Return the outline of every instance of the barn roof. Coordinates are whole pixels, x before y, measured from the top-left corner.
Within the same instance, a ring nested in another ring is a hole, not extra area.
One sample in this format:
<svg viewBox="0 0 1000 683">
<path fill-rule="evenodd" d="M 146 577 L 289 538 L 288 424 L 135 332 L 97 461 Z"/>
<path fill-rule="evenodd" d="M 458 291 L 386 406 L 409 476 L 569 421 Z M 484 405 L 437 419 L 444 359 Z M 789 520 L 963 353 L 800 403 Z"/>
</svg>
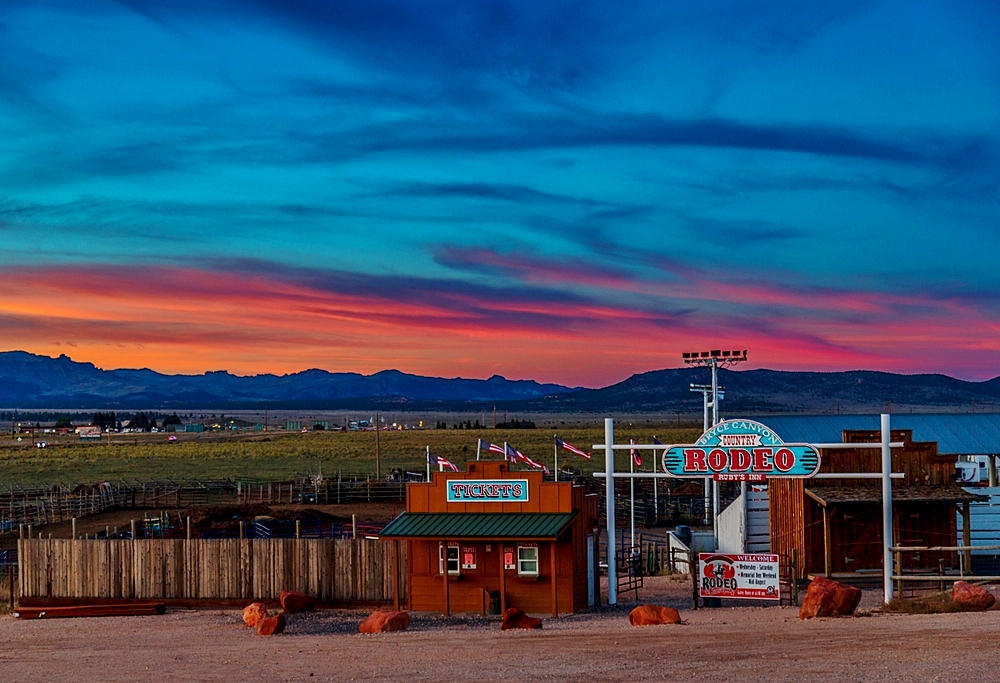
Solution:
<svg viewBox="0 0 1000 683">
<path fill-rule="evenodd" d="M 892 414 L 891 419 L 891 429 L 912 430 L 914 441 L 933 441 L 938 443 L 938 452 L 942 454 L 975 455 L 1000 454 L 1000 413 L 977 413 L 973 414 Z M 880 430 L 880 420 L 878 415 L 821 415 L 817 416 L 775 416 L 754 418 L 771 428 L 787 443 L 820 443 L 841 442 L 843 430 Z"/>
<path fill-rule="evenodd" d="M 990 497 L 968 492 L 957 486 L 915 486 L 894 488 L 892 494 L 893 502 L 952 502 L 985 501 Z M 805 493 L 823 506 L 850 503 L 872 503 L 881 502 L 882 496 L 881 487 L 867 486 L 856 486 L 854 487 L 834 487 L 806 488 Z"/>
<path fill-rule="evenodd" d="M 483 539 L 521 538 L 526 539 L 557 538 L 572 520 L 577 513 L 421 513 L 405 512 L 395 519 L 380 532 L 380 537 L 387 538 Z"/>
</svg>

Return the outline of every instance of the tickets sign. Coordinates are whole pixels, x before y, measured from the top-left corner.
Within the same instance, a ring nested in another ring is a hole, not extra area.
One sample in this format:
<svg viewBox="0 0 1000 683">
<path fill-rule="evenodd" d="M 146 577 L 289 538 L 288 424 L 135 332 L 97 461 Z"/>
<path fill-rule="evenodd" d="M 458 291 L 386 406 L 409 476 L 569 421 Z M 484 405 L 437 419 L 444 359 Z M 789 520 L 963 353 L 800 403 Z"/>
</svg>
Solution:
<svg viewBox="0 0 1000 683">
<path fill-rule="evenodd" d="M 447 480 L 447 502 L 451 503 L 464 502 L 528 502 L 528 481 L 521 479 L 505 479 L 501 480 Z"/>
<path fill-rule="evenodd" d="M 779 575 L 779 555 L 763 554 L 737 554 L 699 553 L 699 595 L 705 598 L 721 598 L 775 600 L 780 600 Z"/>
<path fill-rule="evenodd" d="M 818 450 L 810 444 L 786 444 L 767 426 L 753 420 L 726 420 L 704 433 L 695 444 L 667 446 L 662 461 L 664 471 L 676 477 L 717 477 L 721 480 L 759 482 L 771 477 L 811 477 L 819 471 L 820 461 Z M 741 475 L 731 479 L 720 475 Z"/>
</svg>

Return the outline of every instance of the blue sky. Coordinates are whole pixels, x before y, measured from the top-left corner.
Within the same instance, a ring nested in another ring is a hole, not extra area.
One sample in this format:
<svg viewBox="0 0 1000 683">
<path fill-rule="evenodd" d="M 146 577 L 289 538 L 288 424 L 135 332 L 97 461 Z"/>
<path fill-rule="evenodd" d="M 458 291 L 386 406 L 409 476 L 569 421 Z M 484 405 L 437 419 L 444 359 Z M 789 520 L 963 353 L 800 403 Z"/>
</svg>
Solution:
<svg viewBox="0 0 1000 683">
<path fill-rule="evenodd" d="M 166 371 L 288 372 L 308 367 L 371 372 L 390 367 L 427 374 L 524 377 L 594 386 L 640 371 L 677 365 L 680 351 L 733 346 L 747 347 L 757 367 L 828 370 L 864 368 L 988 378 L 1000 374 L 997 254 L 1000 12 L 995 4 L 927 2 L 750 3 L 444 2 L 15 2 L 0 6 L 0 317 L 10 347 L 92 361 L 106 367 L 147 366 Z"/>
</svg>

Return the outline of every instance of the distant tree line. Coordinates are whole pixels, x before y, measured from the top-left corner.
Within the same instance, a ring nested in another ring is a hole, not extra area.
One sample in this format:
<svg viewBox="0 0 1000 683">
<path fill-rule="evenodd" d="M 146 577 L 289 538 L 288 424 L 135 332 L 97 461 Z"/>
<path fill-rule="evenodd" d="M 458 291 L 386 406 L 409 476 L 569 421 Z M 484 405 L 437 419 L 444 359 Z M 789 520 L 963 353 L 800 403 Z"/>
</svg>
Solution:
<svg viewBox="0 0 1000 683">
<path fill-rule="evenodd" d="M 457 429 L 484 429 L 478 419 L 474 423 L 469 420 L 459 422 L 454 424 L 452 428 Z M 447 423 L 443 421 L 437 421 L 435 425 L 435 429 L 448 429 L 449 427 Z"/>
<path fill-rule="evenodd" d="M 522 420 L 514 419 L 514 420 L 497 424 L 496 429 L 536 429 L 536 426 L 534 422 L 529 420 Z"/>
</svg>

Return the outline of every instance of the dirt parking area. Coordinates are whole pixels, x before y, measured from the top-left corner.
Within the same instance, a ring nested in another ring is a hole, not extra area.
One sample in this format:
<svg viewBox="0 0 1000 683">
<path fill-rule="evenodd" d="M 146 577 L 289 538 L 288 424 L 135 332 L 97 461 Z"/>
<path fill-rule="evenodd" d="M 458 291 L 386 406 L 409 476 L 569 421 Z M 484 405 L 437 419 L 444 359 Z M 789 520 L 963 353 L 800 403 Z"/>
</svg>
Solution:
<svg viewBox="0 0 1000 683">
<path fill-rule="evenodd" d="M 0 617 L 0 679 L 6 682 L 69 680 L 134 681 L 508 681 L 593 679 L 611 681 L 922 681 L 997 680 L 998 654 L 991 646 L 1000 625 L 1000 611 L 930 615 L 885 615 L 872 612 L 878 596 L 868 594 L 858 617 L 799 622 L 796 607 L 728 607 L 692 611 L 686 596 L 687 584 L 649 578 L 641 599 L 681 607 L 685 625 L 632 628 L 625 617 L 634 602 L 545 621 L 542 631 L 499 632 L 499 617 L 415 615 L 409 631 L 371 636 L 356 633 L 357 625 L 368 612 L 328 611 L 290 616 L 286 634 L 263 638 L 244 627 L 237 612 L 170 610 L 165 616 L 21 621 Z"/>
</svg>

